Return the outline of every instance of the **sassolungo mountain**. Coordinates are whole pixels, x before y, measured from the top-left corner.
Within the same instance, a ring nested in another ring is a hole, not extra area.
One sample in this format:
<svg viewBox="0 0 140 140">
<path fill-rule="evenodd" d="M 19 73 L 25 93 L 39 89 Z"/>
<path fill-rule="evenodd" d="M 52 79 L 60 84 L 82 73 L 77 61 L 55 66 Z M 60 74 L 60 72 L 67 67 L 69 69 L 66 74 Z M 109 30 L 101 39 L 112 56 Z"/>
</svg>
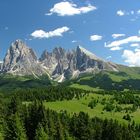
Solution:
<svg viewBox="0 0 140 140">
<path fill-rule="evenodd" d="M 60 83 L 64 82 L 67 85 L 73 85 L 78 84 L 79 86 L 83 85 L 87 85 L 94 88 L 98 87 L 102 89 L 111 89 L 111 90 L 115 88 L 123 90 L 124 88 L 128 89 L 132 88 L 133 89 L 138 89 L 140 81 L 139 82 L 140 76 L 140 68 L 123 66 L 123 65 L 116 64 L 112 62 L 108 62 L 98 57 L 81 46 L 77 46 L 76 50 L 71 50 L 67 51 L 60 47 L 54 48 L 52 52 L 49 52 L 46 50 L 43 52 L 40 58 L 37 57 L 35 52 L 30 48 L 21 40 L 17 40 L 12 43 L 6 54 L 4 58 L 3 63 L 0 63 L 1 82 L 0 83 L 1 88 L 6 86 L 15 88 L 16 87 L 24 87 L 44 86 L 49 85 L 53 82 Z"/>
</svg>

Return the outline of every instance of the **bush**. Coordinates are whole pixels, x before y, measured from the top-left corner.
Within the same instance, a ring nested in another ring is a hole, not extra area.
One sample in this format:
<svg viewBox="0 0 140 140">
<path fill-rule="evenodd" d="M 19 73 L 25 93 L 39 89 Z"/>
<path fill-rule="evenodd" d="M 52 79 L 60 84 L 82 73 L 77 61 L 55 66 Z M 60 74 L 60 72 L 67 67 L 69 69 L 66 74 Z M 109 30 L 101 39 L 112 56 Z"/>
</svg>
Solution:
<svg viewBox="0 0 140 140">
<path fill-rule="evenodd" d="M 113 104 L 107 103 L 104 107 L 104 109 L 102 110 L 110 111 L 114 110 L 115 106 Z"/>
<path fill-rule="evenodd" d="M 128 114 L 127 114 L 123 116 L 123 120 L 124 119 L 128 121 L 131 121 L 131 116 Z"/>
<path fill-rule="evenodd" d="M 121 112 L 123 110 L 122 107 L 117 105 L 115 109 L 115 112 Z"/>
<path fill-rule="evenodd" d="M 88 108 L 89 106 L 92 110 L 95 106 L 96 107 L 98 101 L 94 99 L 95 100 L 90 101 L 88 105 Z"/>
</svg>

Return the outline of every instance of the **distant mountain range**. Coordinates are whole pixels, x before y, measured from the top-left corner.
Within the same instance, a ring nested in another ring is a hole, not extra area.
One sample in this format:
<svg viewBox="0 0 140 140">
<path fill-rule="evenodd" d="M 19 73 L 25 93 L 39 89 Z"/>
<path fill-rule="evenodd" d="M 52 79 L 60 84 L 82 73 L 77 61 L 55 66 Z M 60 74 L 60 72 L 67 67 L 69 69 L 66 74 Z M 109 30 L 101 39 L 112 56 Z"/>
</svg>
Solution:
<svg viewBox="0 0 140 140">
<path fill-rule="evenodd" d="M 40 58 L 37 58 L 37 57 L 34 51 L 30 48 L 21 40 L 16 40 L 16 41 L 12 43 L 5 56 L 3 63 L 0 63 L 0 70 L 2 74 L 8 73 L 9 74 L 23 76 L 31 76 L 31 75 L 37 78 L 43 75 L 48 75 L 49 78 L 56 81 L 61 82 L 62 82 L 67 79 L 77 78 L 81 75 L 89 73 L 97 73 L 104 70 L 109 71 L 114 71 L 118 72 L 120 70 L 119 65 L 118 65 L 114 63 L 108 62 L 98 57 L 84 48 L 80 46 L 76 46 L 78 47 L 74 50 L 68 51 L 60 47 L 56 48 L 55 47 L 51 53 L 46 50 L 43 52 Z"/>
</svg>

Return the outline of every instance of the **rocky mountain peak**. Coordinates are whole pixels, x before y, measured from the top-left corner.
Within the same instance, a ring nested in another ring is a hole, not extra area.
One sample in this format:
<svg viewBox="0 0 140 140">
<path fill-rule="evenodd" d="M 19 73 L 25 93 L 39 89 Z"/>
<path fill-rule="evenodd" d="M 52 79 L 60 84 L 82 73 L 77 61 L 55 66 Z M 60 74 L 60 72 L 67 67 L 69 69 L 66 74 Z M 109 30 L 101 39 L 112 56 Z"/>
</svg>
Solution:
<svg viewBox="0 0 140 140">
<path fill-rule="evenodd" d="M 14 50 L 14 48 L 21 49 L 27 46 L 25 44 L 22 40 L 18 39 L 16 41 L 11 44 L 11 46 Z"/>
<path fill-rule="evenodd" d="M 115 66 L 105 61 L 98 57 L 94 54 L 90 52 L 81 46 L 77 46 L 77 48 L 76 49 L 71 51 L 67 51 L 60 47 L 54 48 L 52 52 L 50 53 L 49 53 L 46 51 L 45 50 L 41 56 L 40 62 L 45 66 L 48 72 L 51 76 L 52 77 L 58 81 L 62 81 L 62 79 L 66 79 L 72 77 L 74 77 L 82 73 L 92 73 L 96 71 L 107 70 L 113 70 L 113 71 L 117 69 Z"/>
<path fill-rule="evenodd" d="M 44 50 L 43 53 L 42 53 L 40 58 L 38 59 L 41 61 L 46 60 L 44 59 L 49 59 L 50 55 L 51 57 L 51 53 L 50 53 L 46 50 Z"/>
<path fill-rule="evenodd" d="M 4 59 L 2 68 L 2 72 L 6 72 L 18 75 L 30 75 L 32 74 L 37 75 L 35 74 L 40 75 L 40 73 L 42 74 L 42 69 L 39 73 L 39 66 L 37 62 L 37 57 L 35 53 L 31 48 L 27 47 L 27 46 L 24 42 L 20 40 L 16 40 L 16 41 L 12 43 L 6 54 Z"/>
<path fill-rule="evenodd" d="M 98 57 L 94 54 L 89 51 L 83 47 L 79 45 L 79 47 L 78 45 L 76 50 L 77 54 L 77 55 L 81 55 L 81 56 L 85 55 L 90 58 L 96 60 L 100 60 L 102 59 Z"/>
<path fill-rule="evenodd" d="M 6 54 L 2 65 L 0 65 L 1 67 L 1 72 L 6 73 L 10 73 L 16 75 L 31 75 L 36 76 L 36 77 L 44 74 L 48 74 L 51 78 L 57 81 L 61 82 L 65 79 L 68 79 L 73 77 L 77 77 L 81 74 L 86 73 L 93 73 L 97 71 L 106 70 L 113 71 L 117 71 L 117 65 L 113 63 L 106 62 L 81 46 L 77 46 L 76 50 L 67 51 L 61 47 L 57 47 L 52 50 L 52 52 L 49 52 L 46 50 L 43 52 L 39 60 L 38 60 L 36 55 L 34 51 L 30 48 L 21 40 L 16 40 L 16 41 L 12 43 Z"/>
<path fill-rule="evenodd" d="M 66 50 L 60 47 L 57 47 L 53 49 L 52 53 L 57 60 L 58 60 L 64 57 L 66 52 L 64 51 Z"/>
</svg>

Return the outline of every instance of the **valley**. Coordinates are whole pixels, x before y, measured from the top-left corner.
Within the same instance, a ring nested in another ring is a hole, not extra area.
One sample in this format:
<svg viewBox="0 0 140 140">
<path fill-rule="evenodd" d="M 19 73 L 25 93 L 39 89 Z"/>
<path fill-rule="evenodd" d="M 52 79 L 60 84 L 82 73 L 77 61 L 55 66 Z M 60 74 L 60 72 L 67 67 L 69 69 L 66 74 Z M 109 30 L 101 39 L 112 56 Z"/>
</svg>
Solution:
<svg viewBox="0 0 140 140">
<path fill-rule="evenodd" d="M 140 1 L 118 0 L 109 1 L 101 0 L 16 0 L 0 0 L 0 140 L 140 140 L 140 22 Z"/>
<path fill-rule="evenodd" d="M 139 129 L 140 131 L 140 118 L 139 120 L 140 112 L 140 67 L 130 67 L 106 61 L 98 57 L 81 46 L 77 46 L 75 50 L 67 51 L 60 47 L 55 49 L 51 52 L 44 51 L 40 58 L 37 58 L 34 51 L 28 47 L 22 40 L 17 40 L 11 44 L 0 67 L 0 138 L 2 140 L 10 140 L 15 136 L 20 139 L 25 140 L 88 140 L 109 140 L 107 138 L 114 140 L 136 140 L 140 139 Z"/>
</svg>

